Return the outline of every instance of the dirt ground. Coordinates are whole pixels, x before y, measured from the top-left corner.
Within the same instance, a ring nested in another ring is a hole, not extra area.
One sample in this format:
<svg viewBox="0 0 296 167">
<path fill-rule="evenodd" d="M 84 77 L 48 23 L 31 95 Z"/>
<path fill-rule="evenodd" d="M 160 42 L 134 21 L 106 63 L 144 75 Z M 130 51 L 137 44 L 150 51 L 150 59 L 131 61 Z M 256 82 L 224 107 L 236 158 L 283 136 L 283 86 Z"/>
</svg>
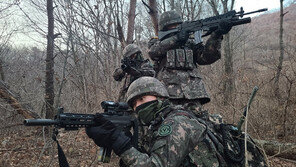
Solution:
<svg viewBox="0 0 296 167">
<path fill-rule="evenodd" d="M 51 141 L 46 143 L 47 148 L 44 147 L 44 137 L 41 129 L 32 128 L 22 131 L 6 133 L 2 133 L 0 140 L 1 145 L 0 154 L 1 159 L 0 163 L 0 167 L 17 167 L 38 166 L 42 167 L 53 166 L 59 166 L 58 163 L 57 148 L 56 144 Z M 70 167 L 89 167 L 93 166 L 100 167 L 113 167 L 118 166 L 119 159 L 116 155 L 112 155 L 111 162 L 109 163 L 104 163 L 98 162 L 99 148 L 88 138 L 83 129 L 69 132 L 61 131 L 59 135 L 58 139 L 65 153 L 69 163 Z M 269 158 L 269 162 L 271 167 L 296 167 L 296 162 L 291 161 L 278 158 Z"/>
</svg>

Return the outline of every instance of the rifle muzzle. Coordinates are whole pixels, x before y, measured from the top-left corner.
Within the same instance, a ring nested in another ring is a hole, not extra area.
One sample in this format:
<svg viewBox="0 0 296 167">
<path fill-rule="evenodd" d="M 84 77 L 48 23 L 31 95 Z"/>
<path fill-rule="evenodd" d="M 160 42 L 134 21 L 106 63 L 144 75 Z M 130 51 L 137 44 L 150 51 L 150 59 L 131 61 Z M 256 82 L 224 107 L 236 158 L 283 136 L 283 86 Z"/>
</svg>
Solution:
<svg viewBox="0 0 296 167">
<path fill-rule="evenodd" d="M 54 125 L 58 124 L 58 121 L 49 119 L 25 119 L 23 123 L 24 123 L 25 126 L 47 126 Z"/>
</svg>

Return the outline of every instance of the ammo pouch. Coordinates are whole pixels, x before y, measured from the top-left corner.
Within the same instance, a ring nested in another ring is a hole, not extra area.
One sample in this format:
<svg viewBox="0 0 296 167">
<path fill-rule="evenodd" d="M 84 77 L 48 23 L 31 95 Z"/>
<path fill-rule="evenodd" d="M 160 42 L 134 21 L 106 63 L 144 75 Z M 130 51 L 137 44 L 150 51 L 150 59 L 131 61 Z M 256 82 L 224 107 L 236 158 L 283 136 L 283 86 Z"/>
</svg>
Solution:
<svg viewBox="0 0 296 167">
<path fill-rule="evenodd" d="M 190 49 L 184 48 L 186 49 L 173 49 L 168 51 L 166 55 L 166 60 L 165 67 L 169 69 L 176 69 L 189 70 L 193 70 L 195 66 L 194 64 L 193 57 L 193 51 Z"/>
</svg>

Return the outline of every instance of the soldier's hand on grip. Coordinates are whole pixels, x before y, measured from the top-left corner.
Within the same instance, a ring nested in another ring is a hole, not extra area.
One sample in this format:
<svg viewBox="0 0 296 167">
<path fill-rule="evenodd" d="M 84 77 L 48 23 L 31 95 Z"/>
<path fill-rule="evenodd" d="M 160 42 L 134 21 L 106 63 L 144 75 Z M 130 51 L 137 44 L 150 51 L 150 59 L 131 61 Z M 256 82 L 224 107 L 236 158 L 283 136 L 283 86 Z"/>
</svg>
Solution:
<svg viewBox="0 0 296 167">
<path fill-rule="evenodd" d="M 189 37 L 189 33 L 185 31 L 181 30 L 177 35 L 177 39 L 178 43 L 183 44 L 185 44 L 187 41 Z"/>
<path fill-rule="evenodd" d="M 117 155 L 119 155 L 131 147 L 131 139 L 124 134 L 124 132 L 120 131 L 112 122 L 107 119 L 101 114 L 97 113 L 95 116 L 94 120 L 98 126 L 90 127 L 86 128 L 86 134 L 87 134 L 89 138 L 93 139 L 93 140 L 97 146 L 101 147 L 112 148 Z"/>
<path fill-rule="evenodd" d="M 231 22 L 227 21 L 221 21 L 219 24 L 218 29 L 214 32 L 218 35 L 224 35 L 226 34 L 231 30 L 232 26 Z"/>
<path fill-rule="evenodd" d="M 86 133 L 88 136 L 89 137 L 94 140 L 95 144 L 101 147 L 111 147 L 113 141 L 117 139 L 115 138 L 118 136 L 114 136 L 114 134 L 116 131 L 116 126 L 110 121 L 104 118 L 104 116 L 100 114 L 96 114 L 94 120 L 98 126 L 86 128 Z"/>
</svg>

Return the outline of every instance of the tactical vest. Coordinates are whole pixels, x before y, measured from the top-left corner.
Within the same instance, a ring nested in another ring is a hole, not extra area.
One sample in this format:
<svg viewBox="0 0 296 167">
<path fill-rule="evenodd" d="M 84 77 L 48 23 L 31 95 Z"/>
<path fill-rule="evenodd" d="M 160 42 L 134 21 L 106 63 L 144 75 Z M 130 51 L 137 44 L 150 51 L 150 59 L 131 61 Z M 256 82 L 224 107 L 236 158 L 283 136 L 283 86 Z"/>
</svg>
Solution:
<svg viewBox="0 0 296 167">
<path fill-rule="evenodd" d="M 206 90 L 204 83 L 199 71 L 197 63 L 197 55 L 201 50 L 192 47 L 192 40 L 189 39 L 185 45 L 186 46 L 179 46 L 173 49 L 167 51 L 162 55 L 160 60 L 155 63 L 156 75 L 157 79 L 164 83 L 168 90 L 171 99 L 181 100 L 184 99 L 194 100 L 198 101 L 202 104 L 208 103 L 210 101 L 210 97 Z"/>
<path fill-rule="evenodd" d="M 195 65 L 193 57 L 193 52 L 191 49 L 185 48 L 183 49 L 174 49 L 167 51 L 165 60 L 164 58 L 163 60 L 164 66 L 165 67 L 169 69 L 187 70 L 193 70 L 195 67 Z"/>
</svg>

